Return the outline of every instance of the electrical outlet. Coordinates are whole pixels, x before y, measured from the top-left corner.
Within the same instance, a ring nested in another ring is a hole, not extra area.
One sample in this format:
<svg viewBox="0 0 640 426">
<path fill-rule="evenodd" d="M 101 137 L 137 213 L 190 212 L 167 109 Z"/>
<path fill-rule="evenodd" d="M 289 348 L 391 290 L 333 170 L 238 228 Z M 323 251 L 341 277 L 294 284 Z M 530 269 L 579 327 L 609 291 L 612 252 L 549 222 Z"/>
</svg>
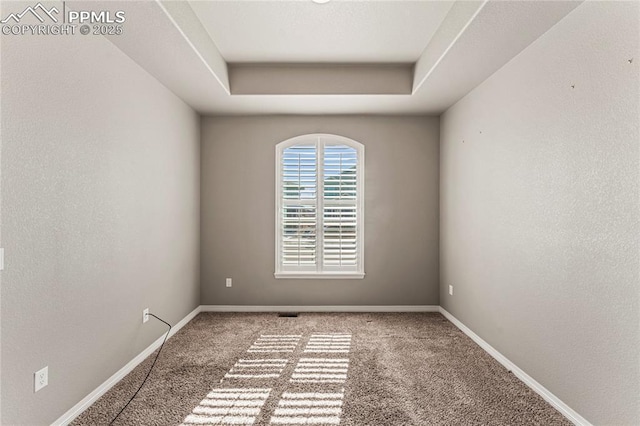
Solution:
<svg viewBox="0 0 640 426">
<path fill-rule="evenodd" d="M 226 278 L 226 287 L 232 287 L 232 278 Z"/>
<path fill-rule="evenodd" d="M 37 392 L 48 385 L 48 366 L 45 366 L 45 367 L 38 371 L 34 373 L 34 392 Z"/>
<path fill-rule="evenodd" d="M 449 295 L 453 295 L 453 286 L 451 285 L 449 285 Z"/>
<path fill-rule="evenodd" d="M 149 320 L 149 308 L 147 308 L 143 310 L 143 315 L 142 322 L 145 323 Z"/>
</svg>

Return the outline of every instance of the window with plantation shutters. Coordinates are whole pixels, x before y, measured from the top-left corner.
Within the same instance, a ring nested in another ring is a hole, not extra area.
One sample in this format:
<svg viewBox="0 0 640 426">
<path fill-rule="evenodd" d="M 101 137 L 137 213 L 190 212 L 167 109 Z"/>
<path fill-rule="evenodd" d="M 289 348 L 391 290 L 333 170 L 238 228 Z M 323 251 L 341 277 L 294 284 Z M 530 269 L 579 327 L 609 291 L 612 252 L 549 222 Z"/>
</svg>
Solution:
<svg viewBox="0 0 640 426">
<path fill-rule="evenodd" d="M 277 145 L 276 254 L 276 278 L 363 278 L 363 198 L 364 150 L 363 145 L 350 139 L 333 135 L 305 135 L 285 141 Z"/>
</svg>

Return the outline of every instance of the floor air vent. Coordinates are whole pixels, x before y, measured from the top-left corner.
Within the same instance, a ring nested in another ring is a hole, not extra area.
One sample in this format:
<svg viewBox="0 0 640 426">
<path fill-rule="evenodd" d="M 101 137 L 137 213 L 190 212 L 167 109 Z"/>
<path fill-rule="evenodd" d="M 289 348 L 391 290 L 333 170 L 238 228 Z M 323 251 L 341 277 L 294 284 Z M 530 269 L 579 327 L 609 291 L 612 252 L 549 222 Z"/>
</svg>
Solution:
<svg viewBox="0 0 640 426">
<path fill-rule="evenodd" d="M 298 317 L 298 313 L 294 312 L 280 312 L 279 314 L 278 312 L 278 317 L 293 318 Z"/>
</svg>

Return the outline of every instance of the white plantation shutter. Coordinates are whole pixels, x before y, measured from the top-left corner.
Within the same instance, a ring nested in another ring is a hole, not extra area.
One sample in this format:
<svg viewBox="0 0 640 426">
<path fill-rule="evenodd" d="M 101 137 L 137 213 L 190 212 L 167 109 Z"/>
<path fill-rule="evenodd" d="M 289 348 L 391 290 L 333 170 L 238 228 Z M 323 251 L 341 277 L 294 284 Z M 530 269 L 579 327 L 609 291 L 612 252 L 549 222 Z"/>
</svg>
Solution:
<svg viewBox="0 0 640 426">
<path fill-rule="evenodd" d="M 276 273 L 277 277 L 334 277 L 363 278 L 362 221 L 363 199 L 363 170 L 364 152 L 361 144 L 346 138 L 330 135 L 309 135 L 283 142 L 277 146 L 277 168 Z"/>
<path fill-rule="evenodd" d="M 343 145 L 326 144 L 324 148 L 323 163 L 324 200 L 323 207 L 323 263 L 325 267 L 342 269 L 348 268 L 355 270 L 357 263 L 357 172 L 357 152 L 355 148 Z"/>
<path fill-rule="evenodd" d="M 281 228 L 280 232 L 281 240 L 282 262 L 283 266 L 294 267 L 299 270 L 307 269 L 315 272 L 317 263 L 317 181 L 318 177 L 317 160 L 317 149 L 315 145 L 299 144 L 285 149 L 282 156 L 280 165 L 282 172 L 281 186 L 282 190 Z"/>
</svg>

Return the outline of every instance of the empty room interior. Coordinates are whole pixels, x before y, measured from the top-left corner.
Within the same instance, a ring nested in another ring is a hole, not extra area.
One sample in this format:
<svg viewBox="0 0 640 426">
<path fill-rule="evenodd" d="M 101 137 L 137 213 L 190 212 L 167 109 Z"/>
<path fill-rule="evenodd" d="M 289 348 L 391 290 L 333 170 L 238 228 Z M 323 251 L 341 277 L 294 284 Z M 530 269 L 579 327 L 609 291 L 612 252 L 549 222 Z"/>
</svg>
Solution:
<svg viewBox="0 0 640 426">
<path fill-rule="evenodd" d="M 0 425 L 322 425 L 363 426 L 462 425 L 640 425 L 640 1 L 441 0 L 437 1 L 264 0 L 260 1 L 34 1 L 0 2 Z"/>
</svg>

